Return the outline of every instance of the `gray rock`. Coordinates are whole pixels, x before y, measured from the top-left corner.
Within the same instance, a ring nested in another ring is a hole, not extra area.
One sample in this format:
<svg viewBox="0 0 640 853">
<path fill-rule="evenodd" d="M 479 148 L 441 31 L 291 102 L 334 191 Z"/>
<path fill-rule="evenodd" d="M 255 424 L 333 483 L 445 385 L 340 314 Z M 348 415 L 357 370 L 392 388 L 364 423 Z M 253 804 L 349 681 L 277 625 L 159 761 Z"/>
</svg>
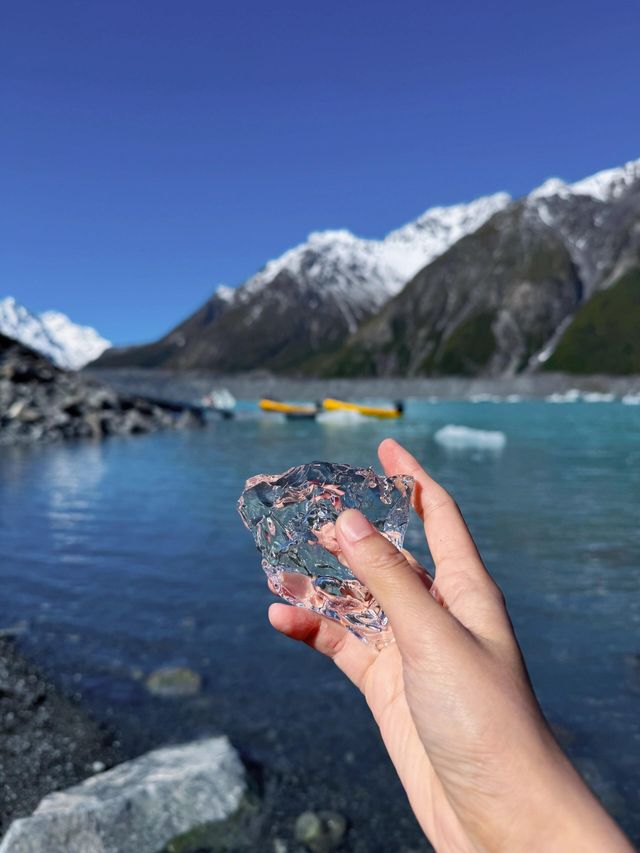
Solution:
<svg viewBox="0 0 640 853">
<path fill-rule="evenodd" d="M 340 845 L 345 835 L 347 828 L 347 822 L 345 817 L 339 813 L 327 811 L 316 812 L 308 811 L 299 815 L 296 821 L 294 832 L 296 841 L 302 843 L 313 853 L 329 853 Z"/>
<path fill-rule="evenodd" d="M 246 785 L 243 765 L 226 737 L 218 737 L 181 746 L 159 749 L 93 777 L 73 788 L 46 796 L 31 817 L 14 821 L 0 846 L 0 853 L 155 853 L 173 837 L 203 823 L 224 820 L 239 807 Z"/>
<path fill-rule="evenodd" d="M 162 429 L 193 427 L 204 423 L 204 418 L 199 408 L 120 393 L 102 384 L 56 368 L 41 355 L 0 334 L 0 444 L 23 444 L 81 437 L 99 439 L 111 435 L 143 434 Z"/>
<path fill-rule="evenodd" d="M 162 667 L 152 672 L 145 681 L 145 685 L 148 691 L 154 695 L 166 697 L 193 696 L 200 692 L 202 684 L 201 675 L 186 667 Z"/>
</svg>

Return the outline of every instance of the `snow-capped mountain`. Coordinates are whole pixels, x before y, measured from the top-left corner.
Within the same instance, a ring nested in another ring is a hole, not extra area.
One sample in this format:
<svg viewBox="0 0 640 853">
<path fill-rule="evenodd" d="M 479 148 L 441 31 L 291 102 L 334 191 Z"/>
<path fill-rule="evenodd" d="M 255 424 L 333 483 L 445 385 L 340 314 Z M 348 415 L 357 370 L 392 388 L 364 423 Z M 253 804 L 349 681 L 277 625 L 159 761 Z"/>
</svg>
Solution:
<svg viewBox="0 0 640 853">
<path fill-rule="evenodd" d="M 435 375 L 452 374 L 502 376 L 544 368 L 580 372 L 634 373 L 640 369 L 640 160 L 570 184 L 554 178 L 493 216 L 490 228 L 479 229 L 425 268 L 369 322 L 360 328 L 323 366 L 326 372 L 342 375 Z"/>
<path fill-rule="evenodd" d="M 378 308 L 399 291 L 409 279 L 459 239 L 476 230 L 495 213 L 510 203 L 511 199 L 507 193 L 499 193 L 465 204 L 429 209 L 416 220 L 392 232 L 382 240 L 359 238 L 347 230 L 331 230 L 311 233 L 306 241 L 273 260 L 234 292 L 238 304 L 246 304 L 284 272 L 322 290 L 323 295 L 333 290 L 344 300 L 345 316 L 351 329 L 355 328 L 360 308 Z"/>
<path fill-rule="evenodd" d="M 539 369 L 542 364 L 573 369 L 582 357 L 583 343 L 572 344 L 573 362 L 554 359 L 558 346 L 566 352 L 582 308 L 624 279 L 621 299 L 629 299 L 627 274 L 635 275 L 640 256 L 640 159 L 570 184 L 553 177 L 524 198 L 513 201 L 505 192 L 447 208 L 434 208 L 379 241 L 358 237 L 346 230 L 314 232 L 307 240 L 273 260 L 235 290 L 222 285 L 200 309 L 155 344 L 105 352 L 98 364 L 106 367 L 131 366 L 208 369 L 229 372 L 260 369 L 287 372 L 331 372 L 342 375 L 474 373 L 497 375 Z M 632 357 L 617 353 L 609 363 L 631 371 Z M 624 317 L 637 338 L 637 328 L 627 309 L 615 307 L 616 317 Z M 622 330 L 610 339 L 636 352 Z M 593 352 L 608 351 L 609 340 Z M 592 332 L 581 331 L 581 342 Z"/>
<path fill-rule="evenodd" d="M 110 346 L 110 342 L 103 338 L 92 328 L 75 324 L 64 314 L 54 311 L 47 311 L 37 315 L 30 312 L 11 296 L 0 300 L 0 332 L 47 356 L 58 366 L 66 369 L 77 370 L 99 357 Z"/>
<path fill-rule="evenodd" d="M 561 236 L 579 273 L 583 287 L 583 298 L 587 298 L 622 274 L 629 265 L 635 263 L 636 254 L 633 222 L 637 222 L 636 190 L 640 183 L 640 159 L 620 167 L 604 170 L 572 184 L 566 183 L 558 178 L 549 179 L 529 194 L 525 201 L 528 213 Z M 621 236 L 628 234 L 632 239 L 621 240 Z"/>
<path fill-rule="evenodd" d="M 570 184 L 557 177 L 548 179 L 540 186 L 532 191 L 527 197 L 531 200 L 554 197 L 568 198 L 572 196 L 587 196 L 602 202 L 610 202 L 621 197 L 632 185 L 640 179 L 640 160 L 630 161 L 621 167 L 604 170 L 586 178 Z"/>
<path fill-rule="evenodd" d="M 256 367 L 289 368 L 340 344 L 368 318 L 399 292 L 409 279 L 465 235 L 472 233 L 512 201 L 506 193 L 498 193 L 469 203 L 430 209 L 414 221 L 379 240 L 360 238 L 345 230 L 314 232 L 302 243 L 274 259 L 234 291 L 223 284 L 203 307 L 155 344 L 109 352 L 99 362 L 105 366 L 140 364 L 147 366 L 204 367 L 226 370 L 249 369 Z"/>
</svg>

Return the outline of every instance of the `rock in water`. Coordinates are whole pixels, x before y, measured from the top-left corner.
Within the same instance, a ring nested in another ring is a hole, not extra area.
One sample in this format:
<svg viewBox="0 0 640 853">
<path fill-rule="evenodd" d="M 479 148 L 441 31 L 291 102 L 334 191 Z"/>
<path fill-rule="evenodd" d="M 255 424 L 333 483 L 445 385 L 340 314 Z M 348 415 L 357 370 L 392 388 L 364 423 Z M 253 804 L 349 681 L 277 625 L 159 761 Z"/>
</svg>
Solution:
<svg viewBox="0 0 640 853">
<path fill-rule="evenodd" d="M 380 477 L 370 468 L 357 468 L 342 464 L 315 462 L 274 475 L 258 475 L 247 481 L 238 505 L 239 512 L 246 526 L 252 533 L 263 558 L 262 564 L 273 592 L 295 605 L 305 607 L 340 622 L 361 638 L 380 648 L 392 638 L 386 617 L 371 594 L 339 559 L 339 549 L 334 530 L 337 516 L 348 507 L 360 510 L 379 531 L 398 547 L 402 547 L 408 519 L 413 478 L 404 476 Z"/>
<path fill-rule="evenodd" d="M 239 807 L 246 785 L 243 764 L 225 736 L 179 746 L 159 749 L 93 777 L 73 788 L 45 797 L 31 817 L 14 821 L 0 846 L 0 853 L 156 853 L 173 837 L 201 824 L 226 819 Z"/>
<path fill-rule="evenodd" d="M 298 816 L 295 825 L 295 839 L 302 843 L 313 853 L 329 853 L 338 847 L 343 840 L 347 829 L 347 822 L 344 816 L 336 812 L 324 811 L 318 813 L 307 811 Z"/>
<path fill-rule="evenodd" d="M 154 695 L 166 697 L 194 696 L 200 692 L 202 684 L 201 676 L 189 668 L 183 667 L 163 667 L 152 672 L 145 681 L 145 685 L 148 691 Z"/>
</svg>

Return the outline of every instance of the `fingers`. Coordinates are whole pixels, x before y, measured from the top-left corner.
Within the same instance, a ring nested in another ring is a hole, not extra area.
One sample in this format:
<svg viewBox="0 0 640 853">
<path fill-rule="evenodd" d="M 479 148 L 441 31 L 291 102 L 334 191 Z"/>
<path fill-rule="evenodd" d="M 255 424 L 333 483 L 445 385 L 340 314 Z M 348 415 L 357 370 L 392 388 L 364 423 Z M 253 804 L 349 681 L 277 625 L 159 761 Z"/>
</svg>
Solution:
<svg viewBox="0 0 640 853">
<path fill-rule="evenodd" d="M 484 566 L 471 535 L 457 506 L 448 493 L 427 474 L 414 457 L 392 439 L 387 439 L 380 445 L 379 456 L 387 475 L 408 474 L 415 479 L 413 498 L 414 507 L 423 521 L 426 536 L 436 569 L 432 592 L 456 618 L 478 637 L 512 643 L 512 628 L 507 615 L 502 594 Z"/>
<path fill-rule="evenodd" d="M 277 603 L 269 607 L 269 620 L 275 629 L 291 638 L 305 643 L 330 658 L 353 683 L 362 690 L 366 673 L 378 654 L 372 647 L 359 640 L 342 626 L 311 611 L 302 608 Z"/>
<path fill-rule="evenodd" d="M 389 618 L 401 650 L 406 650 L 411 646 L 416 636 L 446 630 L 450 620 L 447 614 L 429 593 L 424 581 L 408 561 L 403 553 L 373 527 L 358 510 L 350 509 L 341 513 L 336 522 L 336 536 L 342 552 L 352 572 L 370 590 Z"/>
<path fill-rule="evenodd" d="M 454 563 L 457 570 L 462 570 L 471 577 L 487 579 L 488 575 L 469 531 L 457 505 L 445 489 L 432 479 L 413 456 L 393 439 L 384 439 L 379 448 L 379 458 L 387 475 L 407 474 L 413 477 L 415 482 L 413 497 L 414 508 L 423 521 L 428 544 L 437 570 L 442 569 Z"/>
</svg>

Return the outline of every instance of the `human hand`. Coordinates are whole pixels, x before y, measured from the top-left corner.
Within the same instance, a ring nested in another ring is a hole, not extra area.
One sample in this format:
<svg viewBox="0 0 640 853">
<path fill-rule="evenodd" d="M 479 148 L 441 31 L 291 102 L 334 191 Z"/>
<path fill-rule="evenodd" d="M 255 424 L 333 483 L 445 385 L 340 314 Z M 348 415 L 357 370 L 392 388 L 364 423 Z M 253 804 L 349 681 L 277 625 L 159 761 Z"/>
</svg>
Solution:
<svg viewBox="0 0 640 853">
<path fill-rule="evenodd" d="M 397 641 L 377 652 L 340 626 L 309 611 L 282 604 L 271 605 L 269 616 L 273 627 L 329 656 L 365 696 L 420 825 L 437 851 L 628 851 L 632 849 L 619 829 L 598 803 L 554 740 L 534 695 L 501 592 L 488 573 L 455 502 L 398 443 L 387 438 L 379 447 L 379 458 L 387 475 L 408 474 L 416 479 L 412 505 L 422 519 L 435 568 L 433 583 L 411 556 L 394 548 L 357 510 L 347 510 L 337 519 L 336 532 L 341 551 L 352 572 L 370 589 L 387 614 Z"/>
</svg>

